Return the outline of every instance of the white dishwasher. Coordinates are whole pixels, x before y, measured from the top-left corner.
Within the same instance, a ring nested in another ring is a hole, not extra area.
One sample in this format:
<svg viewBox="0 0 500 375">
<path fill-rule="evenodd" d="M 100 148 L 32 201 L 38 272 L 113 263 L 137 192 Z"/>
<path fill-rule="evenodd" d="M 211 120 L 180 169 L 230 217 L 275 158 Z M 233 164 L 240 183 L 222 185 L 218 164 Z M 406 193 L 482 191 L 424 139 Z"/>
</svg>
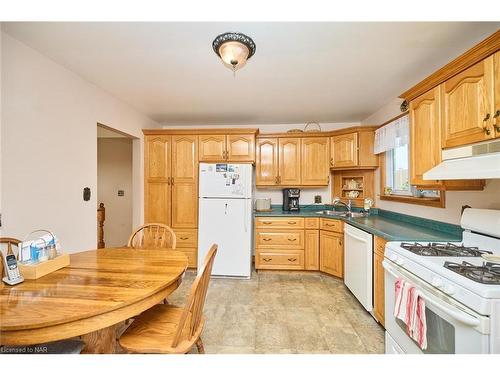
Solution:
<svg viewBox="0 0 500 375">
<path fill-rule="evenodd" d="M 351 291 L 368 312 L 373 311 L 372 284 L 372 279 L 373 260 L 372 245 L 373 239 L 372 235 L 349 224 L 345 224 L 344 229 L 344 283 Z"/>
</svg>

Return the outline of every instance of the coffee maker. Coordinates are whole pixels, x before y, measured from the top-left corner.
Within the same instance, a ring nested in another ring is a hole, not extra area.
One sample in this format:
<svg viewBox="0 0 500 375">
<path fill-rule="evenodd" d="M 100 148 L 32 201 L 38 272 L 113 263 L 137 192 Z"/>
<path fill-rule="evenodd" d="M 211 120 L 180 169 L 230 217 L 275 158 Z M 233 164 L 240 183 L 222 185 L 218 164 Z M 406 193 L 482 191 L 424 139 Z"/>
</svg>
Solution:
<svg viewBox="0 0 500 375">
<path fill-rule="evenodd" d="M 299 205 L 300 189 L 290 188 L 285 188 L 287 189 L 283 189 L 283 211 L 299 211 Z"/>
</svg>

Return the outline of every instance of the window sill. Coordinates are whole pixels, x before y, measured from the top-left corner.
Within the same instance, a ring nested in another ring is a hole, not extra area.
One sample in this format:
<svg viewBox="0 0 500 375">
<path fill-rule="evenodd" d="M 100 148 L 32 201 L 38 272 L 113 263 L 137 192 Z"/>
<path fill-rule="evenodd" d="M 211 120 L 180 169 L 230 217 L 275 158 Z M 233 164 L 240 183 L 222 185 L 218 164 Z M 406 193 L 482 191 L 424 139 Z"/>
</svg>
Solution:
<svg viewBox="0 0 500 375">
<path fill-rule="evenodd" d="M 439 198 L 420 197 L 420 198 L 404 195 L 381 195 L 378 197 L 382 200 L 393 201 L 403 203 L 419 205 L 429 206 L 433 207 L 444 208 L 445 204 L 444 191 L 441 191 Z"/>
</svg>

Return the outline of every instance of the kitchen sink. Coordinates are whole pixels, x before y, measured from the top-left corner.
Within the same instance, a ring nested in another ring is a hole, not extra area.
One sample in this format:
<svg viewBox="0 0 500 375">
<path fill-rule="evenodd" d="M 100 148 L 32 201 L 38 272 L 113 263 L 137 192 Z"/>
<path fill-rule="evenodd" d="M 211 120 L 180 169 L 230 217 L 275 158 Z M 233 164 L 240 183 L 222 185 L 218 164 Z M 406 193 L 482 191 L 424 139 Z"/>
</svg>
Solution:
<svg viewBox="0 0 500 375">
<path fill-rule="evenodd" d="M 318 211 L 315 213 L 320 214 L 332 216 L 340 216 L 345 212 L 341 212 L 330 210 L 321 210 L 323 211 Z"/>
<path fill-rule="evenodd" d="M 315 213 L 319 214 L 331 216 L 336 217 L 351 217 L 355 218 L 360 217 L 364 217 L 368 216 L 364 213 L 360 212 L 347 212 L 343 211 L 339 212 L 340 211 L 325 210 L 321 210 L 323 211 L 318 211 Z"/>
</svg>

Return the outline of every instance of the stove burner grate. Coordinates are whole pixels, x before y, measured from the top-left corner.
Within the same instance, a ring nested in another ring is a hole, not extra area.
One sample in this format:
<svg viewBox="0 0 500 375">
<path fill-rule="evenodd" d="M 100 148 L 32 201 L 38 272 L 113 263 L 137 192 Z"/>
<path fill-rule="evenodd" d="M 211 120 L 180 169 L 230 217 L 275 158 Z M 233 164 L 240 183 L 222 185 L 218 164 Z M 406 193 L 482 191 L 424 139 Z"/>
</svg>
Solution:
<svg viewBox="0 0 500 375">
<path fill-rule="evenodd" d="M 484 262 L 483 265 L 477 266 L 467 262 L 457 263 L 446 261 L 444 267 L 453 271 L 474 281 L 485 284 L 500 285 L 500 264 L 492 263 L 488 262 Z"/>
<path fill-rule="evenodd" d="M 440 256 L 463 257 L 478 257 L 484 254 L 491 254 L 492 252 L 483 250 L 479 250 L 478 247 L 468 247 L 461 244 L 460 245 L 449 243 L 429 243 L 427 244 L 413 243 L 401 242 L 401 247 L 414 253 L 418 255 L 425 256 Z"/>
</svg>

